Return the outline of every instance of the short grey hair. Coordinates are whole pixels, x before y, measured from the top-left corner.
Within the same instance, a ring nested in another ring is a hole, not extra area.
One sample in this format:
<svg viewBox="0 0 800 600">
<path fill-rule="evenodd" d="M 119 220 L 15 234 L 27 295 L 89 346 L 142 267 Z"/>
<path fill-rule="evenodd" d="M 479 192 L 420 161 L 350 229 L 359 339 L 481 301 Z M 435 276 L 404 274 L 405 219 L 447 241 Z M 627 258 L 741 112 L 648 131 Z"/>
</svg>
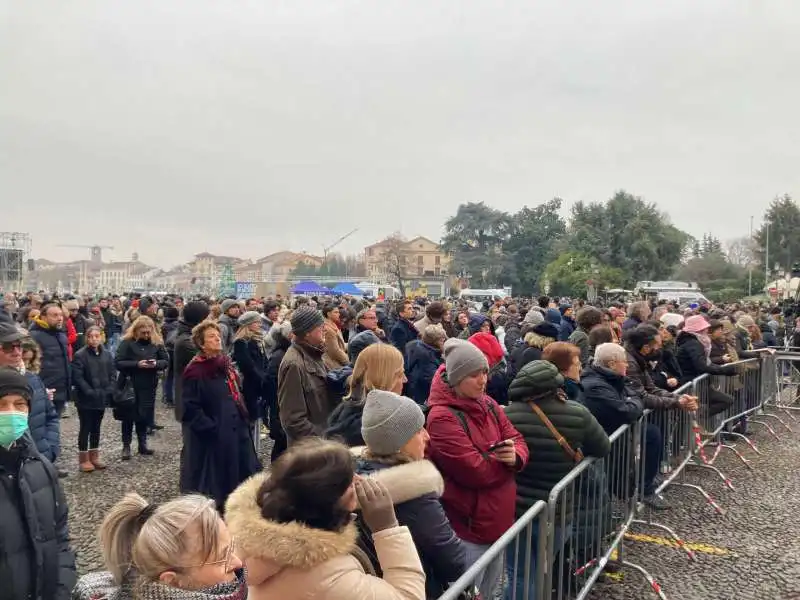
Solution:
<svg viewBox="0 0 800 600">
<path fill-rule="evenodd" d="M 601 366 L 608 366 L 611 362 L 625 360 L 627 355 L 625 349 L 617 343 L 604 343 L 597 346 L 595 350 L 594 361 L 595 364 Z"/>
</svg>

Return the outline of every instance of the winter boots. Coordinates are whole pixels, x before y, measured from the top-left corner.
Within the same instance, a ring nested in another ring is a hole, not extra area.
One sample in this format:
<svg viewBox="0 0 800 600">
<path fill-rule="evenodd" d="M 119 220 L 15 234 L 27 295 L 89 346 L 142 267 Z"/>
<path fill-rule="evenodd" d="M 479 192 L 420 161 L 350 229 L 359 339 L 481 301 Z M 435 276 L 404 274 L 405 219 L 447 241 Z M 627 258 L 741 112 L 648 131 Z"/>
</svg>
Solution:
<svg viewBox="0 0 800 600">
<path fill-rule="evenodd" d="M 85 451 L 79 451 L 79 470 L 83 473 L 89 473 L 95 471 L 95 466 L 90 459 L 90 453 Z"/>
<path fill-rule="evenodd" d="M 130 444 L 124 444 L 123 447 L 121 456 L 121 460 L 125 461 L 129 461 L 131 458 L 131 448 Z"/>
<path fill-rule="evenodd" d="M 96 470 L 102 470 L 106 468 L 106 464 L 100 459 L 99 449 L 93 449 L 88 452 L 90 462 Z"/>
<path fill-rule="evenodd" d="M 149 456 L 154 454 L 154 451 L 148 448 L 147 443 L 147 435 L 137 435 L 138 445 L 138 454 L 144 456 Z"/>
</svg>

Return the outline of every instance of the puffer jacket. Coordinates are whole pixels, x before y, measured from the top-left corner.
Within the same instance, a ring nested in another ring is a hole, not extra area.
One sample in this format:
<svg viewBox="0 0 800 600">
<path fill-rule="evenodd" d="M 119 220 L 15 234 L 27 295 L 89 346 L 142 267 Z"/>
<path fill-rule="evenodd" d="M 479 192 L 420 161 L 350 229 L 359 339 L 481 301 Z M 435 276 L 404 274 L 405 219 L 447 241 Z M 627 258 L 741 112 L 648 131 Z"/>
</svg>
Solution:
<svg viewBox="0 0 800 600">
<path fill-rule="evenodd" d="M 42 352 L 42 362 L 39 374 L 46 388 L 56 389 L 54 400 L 55 405 L 62 405 L 67 402 L 71 385 L 71 375 L 69 357 L 70 348 L 65 331 L 50 328 L 47 323 L 39 319 L 35 319 L 29 330 L 30 336 L 39 346 Z"/>
<path fill-rule="evenodd" d="M 373 534 L 373 540 L 383 574 L 382 578 L 365 573 L 363 565 L 351 554 L 356 550 L 358 533 L 355 524 L 350 524 L 340 531 L 330 531 L 313 528 L 299 522 L 281 523 L 264 519 L 257 501 L 257 492 L 269 475 L 264 473 L 253 476 L 231 494 L 226 504 L 225 517 L 228 528 L 237 541 L 237 554 L 244 562 L 247 569 L 250 600 L 353 600 L 423 600 L 425 596 L 425 575 L 409 529 L 403 526 L 393 527 Z"/>
<path fill-rule="evenodd" d="M 530 457 L 527 465 L 517 476 L 517 498 L 516 502 L 517 516 L 520 516 L 538 500 L 547 501 L 551 490 L 576 464 L 559 444 L 547 427 L 532 410 L 526 401 L 533 395 L 523 371 L 516 376 L 509 389 L 510 404 L 505 411 L 510 422 L 522 435 Z M 604 430 L 586 407 L 567 399 L 555 391 L 551 394 L 534 400 L 575 451 L 581 449 L 585 456 L 605 457 L 610 451 L 611 445 Z"/>
<path fill-rule="evenodd" d="M 72 365 L 74 382 L 76 390 L 76 405 L 78 409 L 103 411 L 111 402 L 115 387 L 115 372 L 112 358 L 109 352 L 101 345 L 96 351 L 88 346 L 81 348 L 75 355 Z"/>
<path fill-rule="evenodd" d="M 50 461 L 54 462 L 60 454 L 60 419 L 55 407 L 48 397 L 45 386 L 40 377 L 34 373 L 26 371 L 25 376 L 33 392 L 28 420 L 29 426 L 29 432 L 39 452 Z"/>
<path fill-rule="evenodd" d="M 688 332 L 681 332 L 676 339 L 677 351 L 677 359 L 682 373 L 681 386 L 706 373 L 713 375 L 735 375 L 739 368 L 735 365 L 719 365 L 710 361 L 700 340 L 694 335 Z"/>
<path fill-rule="evenodd" d="M 68 506 L 55 468 L 37 452 L 31 439 L 24 435 L 11 449 L 0 448 L 0 530 L 2 534 L 2 551 L 0 555 L 0 580 L 2 587 L 0 597 L 12 599 L 31 598 L 43 600 L 68 600 L 76 581 L 76 571 L 74 555 L 71 549 L 68 528 Z"/>
<path fill-rule="evenodd" d="M 445 491 L 441 499 L 446 513 L 459 538 L 477 544 L 489 544 L 494 542 L 513 524 L 516 493 L 515 472 L 524 467 L 528 460 L 528 448 L 519 432 L 514 428 L 501 407 L 487 395 L 478 400 L 459 397 L 447 382 L 445 365 L 441 365 L 434 377 L 428 402 L 430 409 L 427 420 L 427 427 L 430 437 L 428 449 L 430 458 L 442 474 L 445 481 Z M 495 459 L 488 450 L 493 443 L 508 439 L 513 440 L 518 460 L 515 468 L 511 468 Z M 459 419 L 456 410 L 462 414 L 467 424 L 468 433 Z"/>
<path fill-rule="evenodd" d="M 408 527 L 426 573 L 426 596 L 430 599 L 438 598 L 445 590 L 448 584 L 456 581 L 466 571 L 466 552 L 463 544 L 452 528 L 439 499 L 445 489 L 442 476 L 431 462 L 424 460 L 404 464 L 379 461 L 367 458 L 359 458 L 356 471 L 362 476 L 370 476 L 384 484 L 390 492 L 399 524 Z"/>
</svg>

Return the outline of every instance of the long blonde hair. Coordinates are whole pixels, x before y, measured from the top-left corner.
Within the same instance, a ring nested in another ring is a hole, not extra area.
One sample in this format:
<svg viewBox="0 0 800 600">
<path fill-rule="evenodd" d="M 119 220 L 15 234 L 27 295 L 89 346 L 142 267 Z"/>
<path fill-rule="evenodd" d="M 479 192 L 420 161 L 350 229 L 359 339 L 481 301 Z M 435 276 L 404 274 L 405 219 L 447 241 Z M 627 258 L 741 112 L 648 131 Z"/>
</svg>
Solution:
<svg viewBox="0 0 800 600">
<path fill-rule="evenodd" d="M 181 567 L 181 560 L 193 560 L 199 551 L 203 561 L 207 561 L 215 552 L 219 552 L 219 538 L 220 518 L 213 500 L 197 494 L 183 496 L 159 505 L 153 505 L 136 493 L 128 493 L 108 511 L 100 527 L 99 539 L 106 567 L 111 573 L 116 583 L 120 586 L 128 573 L 134 573 L 143 581 L 157 581 L 161 573 Z"/>
<path fill-rule="evenodd" d="M 135 319 L 125 333 L 123 337 L 124 340 L 137 340 L 138 331 L 145 326 L 150 326 L 152 330 L 150 340 L 155 345 L 163 345 L 163 340 L 154 321 L 149 316 L 141 315 Z"/>
<path fill-rule="evenodd" d="M 33 355 L 29 361 L 25 361 L 25 369 L 35 374 L 39 373 L 41 366 L 42 354 L 41 349 L 36 341 L 28 335 L 22 339 L 22 346 L 23 356 L 27 351 L 31 351 Z"/>
<path fill-rule="evenodd" d="M 374 389 L 390 390 L 396 381 L 399 372 L 404 370 L 404 360 L 402 354 L 393 346 L 389 344 L 372 344 L 360 352 L 353 368 L 353 372 L 349 380 L 349 393 L 344 399 L 349 399 L 353 394 L 355 388 L 361 388 L 363 395 Z"/>
</svg>

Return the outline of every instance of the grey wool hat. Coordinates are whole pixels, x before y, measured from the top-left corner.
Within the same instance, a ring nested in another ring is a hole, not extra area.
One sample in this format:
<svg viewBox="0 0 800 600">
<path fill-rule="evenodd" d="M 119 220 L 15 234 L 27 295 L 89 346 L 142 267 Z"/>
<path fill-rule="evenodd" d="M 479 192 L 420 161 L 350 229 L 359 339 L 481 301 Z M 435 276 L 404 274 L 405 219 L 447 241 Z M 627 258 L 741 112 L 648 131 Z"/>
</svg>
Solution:
<svg viewBox="0 0 800 600">
<path fill-rule="evenodd" d="M 306 305 L 302 305 L 293 312 L 290 319 L 293 333 L 297 336 L 302 336 L 323 325 L 324 321 L 321 311 Z"/>
<path fill-rule="evenodd" d="M 238 301 L 229 298 L 222 301 L 221 306 L 221 310 L 222 314 L 226 314 L 228 310 L 234 306 L 238 306 Z"/>
<path fill-rule="evenodd" d="M 425 426 L 425 418 L 419 405 L 409 398 L 387 391 L 374 389 L 368 393 L 363 410 L 361 432 L 364 440 L 371 453 L 378 456 L 390 456 L 399 452 L 408 441 Z"/>
<path fill-rule="evenodd" d="M 489 369 L 488 361 L 483 353 L 473 344 L 467 341 L 456 338 L 449 338 L 444 345 L 444 351 L 446 370 L 448 383 L 452 386 L 456 386 L 469 375 L 478 371 Z"/>
<path fill-rule="evenodd" d="M 261 322 L 261 314 L 256 311 L 247 311 L 240 316 L 237 320 L 239 326 L 245 327 L 250 325 L 255 322 Z"/>
</svg>

